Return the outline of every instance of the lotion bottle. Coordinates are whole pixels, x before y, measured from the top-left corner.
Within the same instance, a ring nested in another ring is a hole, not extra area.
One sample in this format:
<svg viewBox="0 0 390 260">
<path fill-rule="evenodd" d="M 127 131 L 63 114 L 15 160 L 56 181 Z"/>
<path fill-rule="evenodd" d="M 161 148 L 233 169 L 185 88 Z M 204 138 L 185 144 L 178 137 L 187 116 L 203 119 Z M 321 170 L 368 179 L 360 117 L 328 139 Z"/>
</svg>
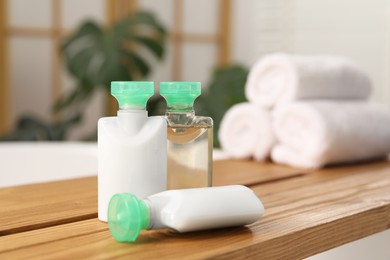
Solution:
<svg viewBox="0 0 390 260">
<path fill-rule="evenodd" d="M 117 100 L 119 104 L 119 110 L 116 117 L 106 117 L 99 119 L 98 124 L 98 218 L 102 221 L 107 221 L 107 213 L 109 201 L 114 194 L 119 193 L 132 193 L 141 198 L 160 192 L 166 189 L 166 152 L 167 148 L 166 141 L 167 136 L 166 129 L 167 125 L 166 120 L 162 117 L 148 117 L 145 109 L 147 101 L 154 93 L 154 86 L 153 82 L 125 82 L 115 81 L 111 83 L 111 93 Z"/>
<path fill-rule="evenodd" d="M 167 164 L 167 189 L 181 189 L 186 188 L 209 187 L 212 183 L 212 169 L 213 129 L 213 121 L 210 117 L 196 116 L 193 106 L 195 100 L 201 93 L 201 86 L 200 82 L 160 82 L 160 93 L 165 99 L 167 103 L 166 118 L 168 123 L 167 132 L 167 150 L 168 161 Z"/>
<path fill-rule="evenodd" d="M 168 190 L 148 197 L 144 200 L 140 200 L 132 194 L 117 194 L 113 196 L 109 204 L 108 219 L 108 224 L 110 232 L 114 239 L 120 242 L 134 242 L 142 229 L 161 229 L 168 228 L 180 232 L 185 232 L 226 227 L 245 225 L 253 223 L 260 219 L 264 212 L 263 204 L 252 190 L 242 185 L 227 186 L 200 188 L 172 190 Z"/>
</svg>

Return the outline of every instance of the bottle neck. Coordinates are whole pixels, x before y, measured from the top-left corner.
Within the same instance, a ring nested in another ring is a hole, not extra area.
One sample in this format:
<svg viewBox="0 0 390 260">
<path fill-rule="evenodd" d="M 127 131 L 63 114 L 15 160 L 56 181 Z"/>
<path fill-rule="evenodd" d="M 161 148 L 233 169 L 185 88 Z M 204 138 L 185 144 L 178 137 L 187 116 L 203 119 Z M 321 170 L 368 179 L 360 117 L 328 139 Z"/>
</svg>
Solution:
<svg viewBox="0 0 390 260">
<path fill-rule="evenodd" d="M 169 197 L 161 196 L 149 196 L 149 197 L 145 199 L 142 201 L 146 206 L 149 210 L 149 220 L 147 229 L 151 230 L 152 229 L 159 229 L 172 228 L 164 223 L 161 212 L 163 212 L 163 208 L 169 203 Z"/>
<path fill-rule="evenodd" d="M 189 107 L 168 107 L 165 114 L 169 125 L 191 125 L 195 117 L 195 112 L 192 106 L 187 106 Z"/>
<path fill-rule="evenodd" d="M 188 104 L 184 105 L 171 105 L 168 103 L 166 111 L 169 112 L 182 113 L 186 113 L 192 111 L 194 111 L 193 105 Z"/>
<path fill-rule="evenodd" d="M 120 109 L 122 110 L 118 110 L 117 114 L 118 122 L 120 127 L 127 135 L 131 135 L 132 136 L 138 133 L 146 122 L 148 117 L 147 115 L 147 111 L 142 109 Z"/>
</svg>

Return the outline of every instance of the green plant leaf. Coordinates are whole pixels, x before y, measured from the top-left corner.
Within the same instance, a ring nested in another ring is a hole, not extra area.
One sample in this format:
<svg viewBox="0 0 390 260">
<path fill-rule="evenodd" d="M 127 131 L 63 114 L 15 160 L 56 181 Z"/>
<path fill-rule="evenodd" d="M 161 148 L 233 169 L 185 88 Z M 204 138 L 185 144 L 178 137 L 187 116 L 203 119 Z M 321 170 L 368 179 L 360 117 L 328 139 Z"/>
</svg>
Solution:
<svg viewBox="0 0 390 260">
<path fill-rule="evenodd" d="M 77 88 L 83 90 L 73 90 L 67 96 L 60 99 L 54 106 L 54 111 L 61 111 L 83 102 L 99 88 L 103 87 L 109 91 L 111 81 L 121 81 L 142 80 L 151 72 L 151 63 L 156 61 L 150 61 L 150 54 L 157 59 L 162 59 L 164 53 L 166 41 L 166 30 L 152 13 L 141 11 L 130 15 L 108 27 L 102 27 L 92 21 L 88 21 L 84 23 L 69 37 L 64 42 L 61 48 L 67 70 L 77 81 Z"/>
<path fill-rule="evenodd" d="M 101 48 L 101 43 L 103 39 L 103 33 L 101 29 L 94 23 L 89 21 L 80 26 L 80 27 L 76 33 L 68 38 L 64 43 L 61 49 L 63 54 L 65 63 L 68 70 L 71 74 L 82 81 L 88 81 L 88 77 L 87 73 L 92 59 L 92 61 L 96 60 L 95 54 L 99 54 L 97 57 L 102 56 L 98 53 Z M 91 63 L 96 65 L 96 62 Z"/>
<path fill-rule="evenodd" d="M 136 41 L 140 43 L 150 50 L 153 53 L 160 59 L 162 59 L 164 54 L 164 49 L 158 41 L 154 39 L 145 37 L 141 37 L 137 36 L 137 37 L 132 38 Z"/>
<path fill-rule="evenodd" d="M 150 70 L 150 65 L 135 53 L 124 53 L 123 56 L 125 56 L 127 58 L 126 62 L 128 62 L 129 68 L 135 72 L 131 74 L 135 74 L 137 73 L 141 75 L 148 74 Z"/>
<path fill-rule="evenodd" d="M 155 16 L 152 12 L 141 10 L 128 17 L 123 20 L 123 23 L 127 23 L 134 27 L 132 30 L 134 31 L 138 29 L 141 25 L 141 29 L 145 29 L 145 27 L 147 27 L 151 29 L 157 33 L 163 36 L 167 34 L 167 31 L 160 21 L 157 20 Z"/>
<path fill-rule="evenodd" d="M 89 98 L 90 94 L 93 90 L 93 88 L 90 84 L 84 83 L 77 87 L 75 87 L 70 91 L 64 95 L 54 103 L 53 110 L 54 113 L 57 113 L 68 107 L 75 106 L 79 106 L 80 103 L 84 103 L 80 101 L 84 101 Z"/>
</svg>

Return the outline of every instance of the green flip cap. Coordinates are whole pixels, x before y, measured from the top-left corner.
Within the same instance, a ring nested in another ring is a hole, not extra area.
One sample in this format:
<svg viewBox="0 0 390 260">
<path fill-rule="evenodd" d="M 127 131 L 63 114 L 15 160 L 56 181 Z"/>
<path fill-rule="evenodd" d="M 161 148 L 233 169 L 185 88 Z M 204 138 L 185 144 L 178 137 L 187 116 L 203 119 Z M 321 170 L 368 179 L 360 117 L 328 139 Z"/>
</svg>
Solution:
<svg viewBox="0 0 390 260">
<path fill-rule="evenodd" d="M 167 102 L 167 106 L 170 108 L 185 108 L 192 107 L 195 100 L 201 93 L 201 82 L 160 82 L 160 94 L 165 98 Z"/>
<path fill-rule="evenodd" d="M 111 95 L 115 97 L 119 104 L 119 109 L 145 109 L 148 100 L 154 93 L 154 82 L 121 81 L 112 81 L 111 84 Z"/>
<path fill-rule="evenodd" d="M 131 242 L 135 241 L 139 234 L 142 229 L 146 229 L 149 225 L 150 221 L 150 214 L 149 209 L 146 203 L 142 201 L 137 199 L 135 195 L 126 193 L 122 193 L 120 194 L 116 194 L 111 198 L 108 209 L 108 224 L 110 232 L 116 241 L 123 242 Z"/>
</svg>

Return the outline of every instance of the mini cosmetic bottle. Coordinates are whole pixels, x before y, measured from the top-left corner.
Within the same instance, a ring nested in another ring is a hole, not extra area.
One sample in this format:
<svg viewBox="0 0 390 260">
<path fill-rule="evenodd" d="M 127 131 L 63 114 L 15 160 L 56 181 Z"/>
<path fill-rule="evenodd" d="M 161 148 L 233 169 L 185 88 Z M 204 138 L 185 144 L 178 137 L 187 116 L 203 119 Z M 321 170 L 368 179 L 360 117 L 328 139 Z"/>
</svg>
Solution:
<svg viewBox="0 0 390 260">
<path fill-rule="evenodd" d="M 180 232 L 186 232 L 217 228 L 237 226 L 250 224 L 260 219 L 264 212 L 264 207 L 261 201 L 252 190 L 244 186 L 238 185 L 227 186 L 200 188 L 172 190 L 168 190 L 148 197 L 144 200 L 140 200 L 132 194 L 117 194 L 113 196 L 110 202 L 108 216 L 108 225 L 112 236 L 119 242 L 134 242 L 142 229 L 164 229 L 168 228 Z"/>
<path fill-rule="evenodd" d="M 165 99 L 167 103 L 166 117 L 168 125 L 167 130 L 167 136 L 168 140 L 167 145 L 168 166 L 167 173 L 167 189 L 176 189 L 205 187 L 212 186 L 212 160 L 213 138 L 213 121 L 210 117 L 196 116 L 194 110 L 193 105 L 195 100 L 201 93 L 201 86 L 200 82 L 160 82 L 160 93 Z"/>
</svg>

